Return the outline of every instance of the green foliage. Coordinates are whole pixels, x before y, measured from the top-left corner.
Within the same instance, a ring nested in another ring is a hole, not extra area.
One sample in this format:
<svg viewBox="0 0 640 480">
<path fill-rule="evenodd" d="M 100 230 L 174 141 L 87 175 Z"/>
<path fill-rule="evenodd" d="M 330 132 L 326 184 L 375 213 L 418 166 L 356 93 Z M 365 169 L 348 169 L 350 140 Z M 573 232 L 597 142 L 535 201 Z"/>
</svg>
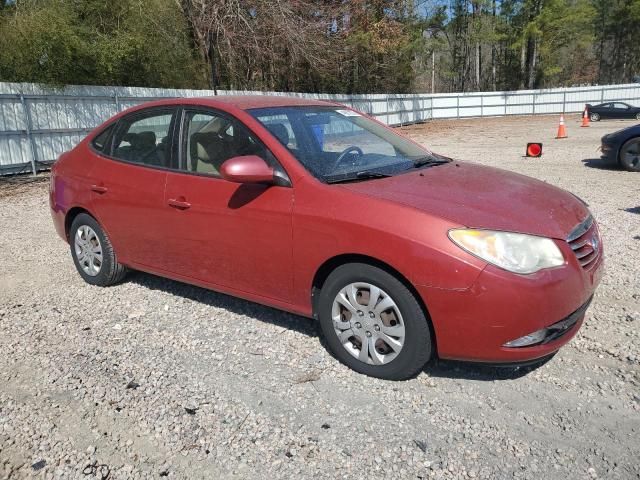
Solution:
<svg viewBox="0 0 640 480">
<path fill-rule="evenodd" d="M 170 0 L 24 0 L 0 10 L 0 81 L 21 81 L 54 84 L 111 84 L 133 86 L 200 87 L 202 66 L 196 61 L 185 22 Z"/>
<path fill-rule="evenodd" d="M 595 24 L 596 38 L 596 48 L 599 59 L 598 70 L 598 80 L 602 82 L 629 81 L 640 74 L 640 43 L 638 39 L 638 27 L 640 23 L 640 0 L 591 0 L 596 12 Z"/>
<path fill-rule="evenodd" d="M 501 90 L 583 84 L 627 82 L 640 74 L 640 42 L 636 41 L 640 17 L 640 0 L 169 0 L 19 0 L 12 2 L 0 0 L 0 81 L 21 81 L 54 84 L 83 84 L 205 88 L 213 84 L 220 88 L 363 93 L 437 91 Z"/>
</svg>

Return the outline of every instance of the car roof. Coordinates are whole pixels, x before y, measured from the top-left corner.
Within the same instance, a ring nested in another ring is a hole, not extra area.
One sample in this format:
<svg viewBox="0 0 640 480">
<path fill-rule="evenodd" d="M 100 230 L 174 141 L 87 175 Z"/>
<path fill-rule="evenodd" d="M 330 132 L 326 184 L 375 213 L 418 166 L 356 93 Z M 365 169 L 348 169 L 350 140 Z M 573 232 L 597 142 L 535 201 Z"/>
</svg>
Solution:
<svg viewBox="0 0 640 480">
<path fill-rule="evenodd" d="M 140 105 L 142 108 L 151 106 L 166 105 L 177 105 L 184 104 L 214 107 L 229 106 L 244 110 L 259 108 L 295 106 L 337 106 L 335 102 L 281 95 L 258 95 L 224 95 L 200 97 L 181 97 L 154 101 Z"/>
</svg>

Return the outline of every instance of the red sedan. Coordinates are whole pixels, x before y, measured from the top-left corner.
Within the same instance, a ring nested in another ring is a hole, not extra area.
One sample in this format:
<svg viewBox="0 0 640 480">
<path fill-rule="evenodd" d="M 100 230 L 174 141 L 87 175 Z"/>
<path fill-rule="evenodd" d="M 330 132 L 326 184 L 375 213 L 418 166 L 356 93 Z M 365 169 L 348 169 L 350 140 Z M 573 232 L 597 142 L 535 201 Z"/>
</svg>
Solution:
<svg viewBox="0 0 640 480">
<path fill-rule="evenodd" d="M 518 174 L 459 161 L 435 154 L 369 117 L 339 104 L 282 97 L 254 96 L 177 99 L 155 102 L 127 110 L 104 123 L 71 151 L 62 155 L 53 168 L 50 195 L 51 212 L 57 232 L 69 245 L 78 273 L 89 283 L 106 287 L 123 279 L 128 269 L 142 270 L 318 319 L 330 349 L 339 360 L 360 373 L 387 379 L 403 379 L 417 374 L 431 357 L 509 364 L 545 359 L 576 335 L 602 273 L 603 255 L 598 228 L 585 204 L 568 192 Z"/>
</svg>

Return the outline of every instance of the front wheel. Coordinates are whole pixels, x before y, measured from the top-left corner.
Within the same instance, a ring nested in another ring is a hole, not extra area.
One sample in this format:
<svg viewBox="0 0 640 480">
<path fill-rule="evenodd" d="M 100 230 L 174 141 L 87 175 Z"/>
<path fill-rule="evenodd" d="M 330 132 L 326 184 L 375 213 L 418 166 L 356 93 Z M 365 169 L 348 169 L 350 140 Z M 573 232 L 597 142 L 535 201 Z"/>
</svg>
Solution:
<svg viewBox="0 0 640 480">
<path fill-rule="evenodd" d="M 627 141 L 620 149 L 619 161 L 621 166 L 628 171 L 639 172 L 640 170 L 640 136 Z"/>
<path fill-rule="evenodd" d="M 590 116 L 590 120 L 596 122 L 600 120 L 600 115 L 597 113 L 591 113 Z"/>
<path fill-rule="evenodd" d="M 319 294 L 317 309 L 322 331 L 330 349 L 341 362 L 358 372 L 374 377 L 390 380 L 403 380 L 415 376 L 430 359 L 432 352 L 432 341 L 428 321 L 422 307 L 408 288 L 394 276 L 379 268 L 366 264 L 354 263 L 338 267 L 328 277 Z"/>
<path fill-rule="evenodd" d="M 75 265 L 79 273 L 87 283 L 99 286 L 108 286 L 116 283 L 123 279 L 126 274 L 126 268 L 117 262 L 115 254 L 108 237 L 96 220 L 88 214 L 80 213 L 73 221 L 69 233 L 71 252 Z"/>
</svg>

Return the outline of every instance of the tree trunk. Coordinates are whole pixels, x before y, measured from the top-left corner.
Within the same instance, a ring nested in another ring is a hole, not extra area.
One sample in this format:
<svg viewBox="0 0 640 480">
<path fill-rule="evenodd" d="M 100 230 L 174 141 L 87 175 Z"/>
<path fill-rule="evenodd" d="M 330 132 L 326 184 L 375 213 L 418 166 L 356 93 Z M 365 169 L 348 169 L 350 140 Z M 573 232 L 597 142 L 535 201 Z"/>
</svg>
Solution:
<svg viewBox="0 0 640 480">
<path fill-rule="evenodd" d="M 536 77 L 537 69 L 538 43 L 538 38 L 532 40 L 533 47 L 532 45 L 530 60 L 529 69 L 528 88 L 532 90 L 535 86 Z"/>
<path fill-rule="evenodd" d="M 475 86 L 477 91 L 480 91 L 481 75 L 481 46 L 479 42 L 477 42 L 475 48 Z"/>
<path fill-rule="evenodd" d="M 494 36 L 494 39 L 492 39 L 491 54 L 491 74 L 492 90 L 495 91 L 497 90 L 496 82 L 497 84 L 496 65 L 496 46 L 495 42 L 496 22 L 496 0 L 492 0 L 492 14 L 493 20 L 492 24 Z"/>
<path fill-rule="evenodd" d="M 520 57 L 520 89 L 525 89 L 526 67 L 526 58 L 528 39 L 523 37 L 521 48 Z"/>
<path fill-rule="evenodd" d="M 211 87 L 217 97 L 218 79 L 217 80 L 216 62 L 216 44 L 213 32 L 209 32 L 208 39 L 208 56 L 210 67 L 210 72 L 211 77 L 210 82 Z"/>
<path fill-rule="evenodd" d="M 435 93 L 435 50 L 432 50 L 431 67 L 432 70 L 431 75 L 431 94 Z"/>
</svg>

